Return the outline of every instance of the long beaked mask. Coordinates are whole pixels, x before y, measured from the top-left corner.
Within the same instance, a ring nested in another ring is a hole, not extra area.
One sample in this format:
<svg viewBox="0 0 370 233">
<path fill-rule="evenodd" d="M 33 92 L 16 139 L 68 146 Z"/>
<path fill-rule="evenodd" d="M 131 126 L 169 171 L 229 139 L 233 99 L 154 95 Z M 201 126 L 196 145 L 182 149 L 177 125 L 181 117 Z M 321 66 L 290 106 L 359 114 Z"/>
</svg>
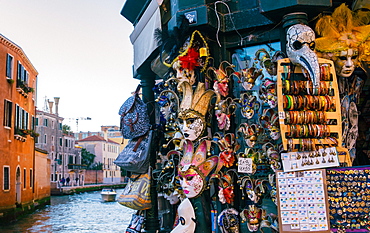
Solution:
<svg viewBox="0 0 370 233">
<path fill-rule="evenodd" d="M 314 51 L 315 47 L 315 34 L 313 30 L 309 27 L 305 25 L 301 24 L 295 24 L 288 29 L 286 38 L 287 42 L 287 55 L 290 60 L 293 64 L 300 65 L 305 68 L 308 72 L 310 76 L 314 86 L 319 86 L 320 80 L 320 69 L 317 56 Z"/>
</svg>

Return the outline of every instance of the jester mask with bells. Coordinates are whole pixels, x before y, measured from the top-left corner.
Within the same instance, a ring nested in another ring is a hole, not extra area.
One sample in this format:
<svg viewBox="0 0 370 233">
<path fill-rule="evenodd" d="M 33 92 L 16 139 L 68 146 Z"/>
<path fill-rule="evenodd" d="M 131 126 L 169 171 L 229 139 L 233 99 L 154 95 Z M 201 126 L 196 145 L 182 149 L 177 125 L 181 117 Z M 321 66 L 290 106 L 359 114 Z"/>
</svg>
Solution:
<svg viewBox="0 0 370 233">
<path fill-rule="evenodd" d="M 221 130 L 229 130 L 230 126 L 230 118 L 233 113 L 234 115 L 234 113 L 236 109 L 236 105 L 231 97 L 229 97 L 224 100 L 222 100 L 218 103 L 216 103 L 215 110 L 215 114 L 217 119 L 218 127 Z"/>
<path fill-rule="evenodd" d="M 364 57 L 364 53 L 360 56 L 360 52 L 368 51 L 367 58 L 370 54 L 370 42 L 366 44 L 365 40 L 369 38 L 370 34 L 370 25 L 363 25 L 362 20 L 343 3 L 335 9 L 332 15 L 326 15 L 320 18 L 317 22 L 315 29 L 318 34 L 323 37 L 316 39 L 316 50 L 319 56 L 334 61 L 337 76 L 344 77 L 350 77 L 352 74 L 355 68 Z"/>
<path fill-rule="evenodd" d="M 261 67 L 265 69 L 269 75 L 274 76 L 277 74 L 277 60 L 281 59 L 285 57 L 284 53 L 280 51 L 276 51 L 272 57 L 270 55 L 266 50 L 266 49 L 263 48 L 258 50 L 257 51 L 255 54 L 255 59 L 259 61 Z"/>
<path fill-rule="evenodd" d="M 319 86 L 320 80 L 320 70 L 318 61 L 316 53 L 314 52 L 315 46 L 315 33 L 310 27 L 303 24 L 296 24 L 288 28 L 286 37 L 287 43 L 286 49 L 288 57 L 293 64 L 302 66 L 308 73 L 315 87 Z"/>
<path fill-rule="evenodd" d="M 257 110 L 260 108 L 260 104 L 257 100 L 256 95 L 255 97 L 252 93 L 246 92 L 247 93 L 242 93 L 240 96 L 239 103 L 241 106 L 240 110 L 243 117 L 249 119 L 253 118 L 254 115 L 256 110 Z"/>
<path fill-rule="evenodd" d="M 251 67 L 251 68 L 241 70 L 240 72 L 236 72 L 232 74 L 237 77 L 240 80 L 237 82 L 241 83 L 242 87 L 246 90 L 252 90 L 256 83 L 257 79 L 261 79 L 265 76 L 263 76 L 263 72 L 262 70 L 255 67 Z"/>
<path fill-rule="evenodd" d="M 270 108 L 271 109 L 265 109 L 259 119 L 261 127 L 269 130 L 269 134 L 272 139 L 273 140 L 277 141 L 280 137 L 280 132 L 278 120 L 279 119 L 278 116 L 277 112 Z"/>
<path fill-rule="evenodd" d="M 184 146 L 183 156 L 179 164 L 178 169 L 178 175 L 180 179 L 180 183 L 183 191 L 187 198 L 193 198 L 197 197 L 201 195 L 207 184 L 206 178 L 210 173 L 216 166 L 218 162 L 218 156 L 212 156 L 207 159 L 207 148 L 208 148 L 206 140 L 202 140 L 194 153 L 194 145 L 192 141 L 186 139 Z"/>
<path fill-rule="evenodd" d="M 246 123 L 241 123 L 238 129 L 238 134 L 240 135 L 241 133 L 243 137 L 247 146 L 250 148 L 252 148 L 256 145 L 257 141 L 258 138 L 263 131 L 262 128 L 261 128 L 255 124 L 249 125 Z"/>
<path fill-rule="evenodd" d="M 212 90 L 205 90 L 204 83 L 199 82 L 196 89 L 195 88 L 194 94 L 192 87 L 189 82 L 185 81 L 179 84 L 179 91 L 182 91 L 182 100 L 180 106 L 178 117 L 180 124 L 179 126 L 184 138 L 193 141 L 199 138 L 205 130 L 206 126 L 205 114 L 206 115 L 212 98 L 216 93 Z"/>
<path fill-rule="evenodd" d="M 219 185 L 220 185 L 218 194 L 219 200 L 222 204 L 227 204 L 225 203 L 232 204 L 234 203 L 235 194 L 234 191 L 234 184 L 233 175 L 229 173 L 231 172 L 226 172 L 223 176 L 222 174 L 220 180 Z"/>
<path fill-rule="evenodd" d="M 276 83 L 270 79 L 265 79 L 261 85 L 260 84 L 259 92 L 259 96 L 261 100 L 262 100 L 269 105 L 270 108 L 274 108 L 277 107 L 277 102 L 278 104 L 277 98 Z"/>
<path fill-rule="evenodd" d="M 266 210 L 259 208 L 254 205 L 249 205 L 248 209 L 244 209 L 240 214 L 242 221 L 247 221 L 248 230 L 251 232 L 255 232 L 258 231 L 260 224 L 260 223 L 265 216 L 266 212 Z"/>
<path fill-rule="evenodd" d="M 234 134 L 232 133 L 226 133 L 228 134 L 224 135 L 221 133 L 216 133 L 214 137 L 219 147 L 220 151 L 219 158 L 224 163 L 222 164 L 228 168 L 234 165 L 236 161 L 235 154 L 240 148 L 240 146 L 236 139 Z"/>
<path fill-rule="evenodd" d="M 186 41 L 180 51 L 180 55 L 173 60 L 171 64 L 165 63 L 164 64 L 170 67 L 171 66 L 176 72 L 176 78 L 178 82 L 187 81 L 192 85 L 195 83 L 196 79 L 194 70 L 199 67 L 201 72 L 203 72 L 206 70 L 208 62 L 209 56 L 209 50 L 206 41 L 200 32 L 196 30 L 192 34 L 190 38 Z"/>
<path fill-rule="evenodd" d="M 228 70 L 232 71 L 230 72 L 235 72 L 233 68 L 235 66 L 226 61 L 222 61 L 219 66 L 219 69 L 215 69 L 214 67 L 209 67 L 207 70 L 207 75 L 215 80 L 214 81 L 213 89 L 222 96 L 225 97 L 229 94 L 229 77 Z"/>
</svg>

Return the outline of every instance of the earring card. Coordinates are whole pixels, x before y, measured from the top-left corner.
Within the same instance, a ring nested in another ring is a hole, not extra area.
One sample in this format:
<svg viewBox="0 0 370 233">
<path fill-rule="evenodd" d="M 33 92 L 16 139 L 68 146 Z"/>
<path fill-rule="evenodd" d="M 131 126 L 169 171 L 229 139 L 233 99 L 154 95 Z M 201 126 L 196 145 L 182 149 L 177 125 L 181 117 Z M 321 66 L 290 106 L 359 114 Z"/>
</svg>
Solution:
<svg viewBox="0 0 370 233">
<path fill-rule="evenodd" d="M 325 183 L 326 173 L 324 169 L 316 169 L 316 170 L 289 172 L 277 171 L 276 174 L 277 194 L 279 223 L 279 232 L 289 233 L 316 232 L 330 232 L 329 212 L 327 196 L 326 181 Z"/>
</svg>

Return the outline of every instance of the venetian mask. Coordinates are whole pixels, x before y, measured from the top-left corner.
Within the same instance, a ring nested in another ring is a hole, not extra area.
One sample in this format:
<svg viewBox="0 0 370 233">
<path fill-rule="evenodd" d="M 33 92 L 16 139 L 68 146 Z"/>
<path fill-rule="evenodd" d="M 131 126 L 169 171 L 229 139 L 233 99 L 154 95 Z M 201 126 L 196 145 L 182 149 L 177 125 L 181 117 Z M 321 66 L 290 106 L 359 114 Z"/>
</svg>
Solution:
<svg viewBox="0 0 370 233">
<path fill-rule="evenodd" d="M 247 147 L 252 148 L 256 145 L 258 137 L 262 131 L 262 129 L 256 125 L 255 124 L 249 125 L 245 123 L 241 123 L 238 130 L 238 133 L 241 133 L 244 139 L 247 146 Z"/>
<path fill-rule="evenodd" d="M 250 67 L 252 68 L 242 70 L 240 76 L 240 81 L 243 88 L 248 91 L 253 89 L 257 80 L 263 78 L 263 74 L 261 69 L 257 69 L 256 67 Z"/>
<path fill-rule="evenodd" d="M 178 81 L 178 82 L 187 81 L 192 85 L 194 84 L 196 80 L 194 70 L 190 70 L 181 66 L 181 62 L 182 61 L 178 60 L 177 61 L 173 63 L 172 67 L 176 72 L 176 77 Z"/>
<path fill-rule="evenodd" d="M 195 214 L 194 209 L 189 199 L 185 198 L 180 204 L 178 208 L 178 217 L 179 215 L 178 225 L 170 232 L 173 233 L 194 233 L 195 231 L 196 226 L 195 219 Z"/>
<path fill-rule="evenodd" d="M 164 198 L 169 201 L 170 204 L 172 205 L 176 204 L 180 201 L 179 197 L 179 193 L 176 191 L 174 191 L 167 194 L 167 193 L 164 194 Z"/>
<path fill-rule="evenodd" d="M 182 187 L 182 189 L 184 193 L 188 198 L 192 198 L 197 196 L 203 191 L 204 187 L 205 186 L 203 177 L 199 174 L 199 172 L 195 169 L 190 168 L 185 172 L 181 173 L 181 175 L 179 175 L 180 179 L 180 183 Z"/>
<path fill-rule="evenodd" d="M 276 83 L 273 81 L 269 79 L 265 79 L 261 85 L 260 84 L 259 95 L 260 99 L 267 103 L 269 103 L 268 104 L 270 108 L 274 108 L 277 107 L 277 100 Z"/>
<path fill-rule="evenodd" d="M 205 116 L 207 113 L 210 101 L 214 94 L 215 94 L 213 90 L 205 90 L 204 83 L 199 83 L 193 95 L 193 89 L 189 82 L 185 81 L 178 85 L 183 94 L 178 116 L 179 123 L 179 127 L 185 139 L 193 141 L 197 139 L 202 135 L 205 130 L 206 126 Z"/>
<path fill-rule="evenodd" d="M 221 152 L 220 151 L 219 157 L 222 162 L 224 166 L 229 167 L 233 166 L 236 160 L 235 155 L 236 151 L 238 151 L 240 147 L 240 146 L 236 139 L 235 140 L 235 135 L 232 133 L 226 133 L 228 134 L 224 135 L 221 133 L 216 133 L 214 139 L 217 143 Z"/>
<path fill-rule="evenodd" d="M 254 118 L 253 117 L 255 113 L 255 109 L 259 109 L 260 105 L 258 101 L 257 103 L 257 97 L 249 93 L 242 93 L 240 97 L 239 102 L 241 105 L 241 109 L 240 109 L 242 116 L 248 119 Z"/>
<path fill-rule="evenodd" d="M 158 99 L 157 97 L 156 101 L 160 107 L 160 112 L 164 119 L 168 122 L 169 118 L 174 117 L 176 114 L 179 104 L 178 96 L 173 91 L 169 90 L 165 90 L 160 93 Z"/>
<path fill-rule="evenodd" d="M 189 112 L 185 114 L 179 114 L 179 126 L 182 133 L 185 139 L 190 139 L 188 140 L 194 141 L 201 136 L 205 129 L 205 124 L 204 126 L 205 119 L 197 114 L 196 114 Z"/>
<path fill-rule="evenodd" d="M 219 187 L 219 200 L 222 204 L 229 203 L 227 204 L 231 204 L 234 202 L 235 194 L 234 195 L 233 177 L 228 173 L 227 173 L 221 177 L 220 181 L 221 187 Z"/>
<path fill-rule="evenodd" d="M 369 54 L 369 45 L 368 40 L 370 29 L 365 19 L 360 20 L 364 15 L 359 11 L 354 12 L 343 2 L 339 7 L 337 7 L 331 15 L 325 15 L 320 18 L 319 19 L 316 24 L 315 29 L 318 35 L 323 36 L 316 40 L 317 47 L 316 49 L 320 56 L 334 61 L 337 76 L 346 78 L 351 76 L 356 66 L 365 60 L 368 60 Z"/>
<path fill-rule="evenodd" d="M 278 120 L 279 119 L 277 113 L 271 108 L 269 109 L 265 109 L 259 119 L 259 122 L 260 126 L 269 130 L 269 134 L 272 140 L 278 140 L 280 137 L 280 131 L 279 127 Z"/>
<path fill-rule="evenodd" d="M 197 197 L 202 193 L 206 186 L 206 177 L 216 165 L 218 161 L 218 156 L 213 156 L 207 159 L 207 145 L 206 141 L 202 141 L 199 145 L 195 152 L 194 151 L 193 144 L 190 140 L 186 140 L 184 147 L 184 153 L 179 165 L 178 175 L 182 189 L 187 198 L 193 198 Z"/>
<path fill-rule="evenodd" d="M 221 102 L 216 103 L 215 110 L 215 114 L 217 119 L 218 127 L 219 129 L 224 130 L 229 130 L 230 126 L 230 119 L 231 115 L 235 112 L 236 108 L 236 104 L 234 102 L 232 98 L 229 97 L 224 100 L 219 101 Z"/>
<path fill-rule="evenodd" d="M 341 77 L 350 77 L 355 69 L 357 62 L 358 53 L 357 50 L 352 49 L 348 49 L 348 50 L 337 53 L 334 57 L 334 63 L 337 75 Z"/>
<path fill-rule="evenodd" d="M 293 64 L 300 65 L 306 69 L 312 81 L 314 86 L 319 86 L 320 76 L 320 70 L 318 61 L 316 53 L 314 52 L 315 46 L 315 34 L 313 30 L 308 26 L 301 24 L 296 24 L 292 26 L 287 30 L 287 38 L 286 36 L 287 44 L 286 49 L 288 57 Z"/>
<path fill-rule="evenodd" d="M 214 83 L 213 87 L 214 91 L 224 97 L 226 97 L 229 93 L 229 84 L 228 70 L 231 70 L 231 72 L 234 72 L 233 67 L 235 66 L 226 61 L 222 61 L 219 66 L 219 69 L 215 69 L 214 67 L 209 67 L 207 70 L 207 75 L 213 79 L 214 79 Z"/>
<path fill-rule="evenodd" d="M 238 211 L 232 208 L 228 208 L 230 209 L 224 209 L 220 214 L 218 217 L 218 224 L 220 228 L 222 233 L 239 233 L 239 224 Z"/>
<path fill-rule="evenodd" d="M 254 232 L 258 231 L 262 217 L 263 211 L 262 209 L 258 208 L 254 205 L 249 205 L 248 209 L 244 209 L 241 213 L 242 220 L 248 221 L 247 222 L 248 229 L 250 232 Z"/>
</svg>

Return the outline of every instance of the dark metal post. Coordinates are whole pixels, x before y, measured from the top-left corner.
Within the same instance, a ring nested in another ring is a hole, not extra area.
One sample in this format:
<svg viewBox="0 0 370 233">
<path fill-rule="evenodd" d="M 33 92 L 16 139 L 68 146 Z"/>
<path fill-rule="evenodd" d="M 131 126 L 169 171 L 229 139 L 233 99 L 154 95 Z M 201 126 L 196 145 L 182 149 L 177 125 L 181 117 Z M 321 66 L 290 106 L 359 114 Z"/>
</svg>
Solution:
<svg viewBox="0 0 370 233">
<path fill-rule="evenodd" d="M 155 125 L 155 117 L 154 96 L 153 87 L 154 87 L 156 75 L 152 72 L 145 72 L 145 74 L 140 74 L 139 77 L 141 81 L 143 101 L 147 103 L 149 118 L 150 116 L 150 121 L 152 125 Z M 151 179 L 150 194 L 151 194 L 152 208 L 146 211 L 146 224 L 145 231 L 149 233 L 154 233 L 159 230 L 158 207 L 157 195 L 156 186 L 157 185 L 155 180 Z M 151 150 L 150 155 L 150 165 L 154 170 L 156 161 L 156 150 L 155 143 L 152 142 Z M 156 139 L 156 132 L 154 131 L 153 139 Z"/>
</svg>

